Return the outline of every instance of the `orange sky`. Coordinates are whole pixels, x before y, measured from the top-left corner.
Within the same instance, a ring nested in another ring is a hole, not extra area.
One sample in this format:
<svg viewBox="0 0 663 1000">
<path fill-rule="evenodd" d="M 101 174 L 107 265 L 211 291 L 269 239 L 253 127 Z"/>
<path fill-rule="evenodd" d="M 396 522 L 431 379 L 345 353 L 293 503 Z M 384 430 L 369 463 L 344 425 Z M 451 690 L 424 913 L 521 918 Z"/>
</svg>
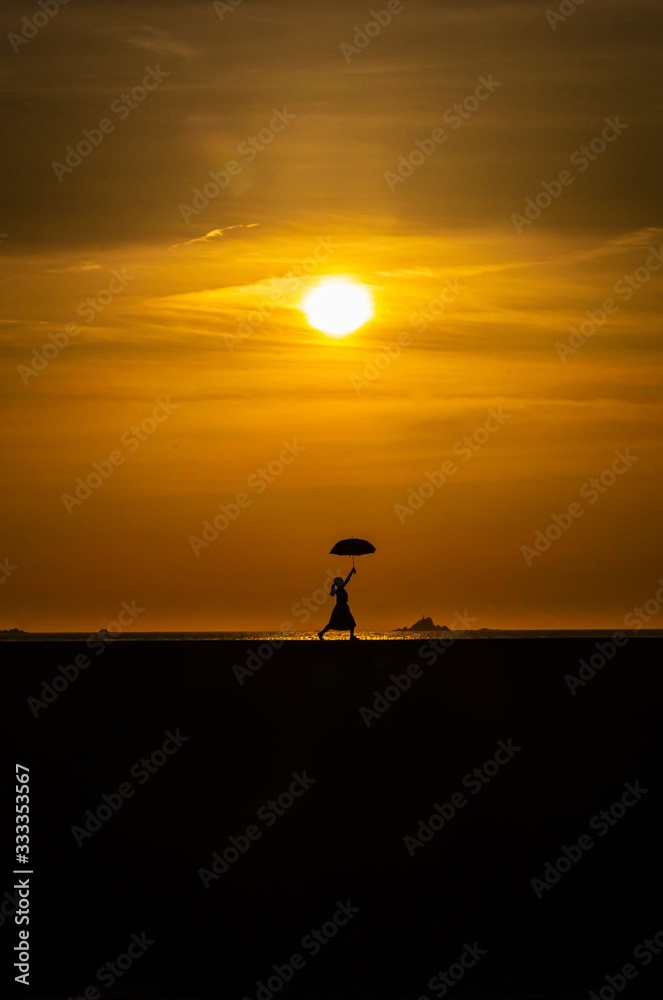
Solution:
<svg viewBox="0 0 663 1000">
<path fill-rule="evenodd" d="M 531 3 L 410 3 L 349 63 L 341 49 L 371 17 L 362 3 L 246 0 L 221 20 L 211 2 L 68 5 L 15 52 L 8 43 L 0 62 L 8 113 L 2 159 L 0 368 L 3 501 L 0 559 L 12 568 L 0 585 L 0 628 L 96 630 L 114 620 L 123 601 L 137 601 L 139 630 L 321 628 L 332 602 L 307 622 L 293 608 L 351 561 L 327 555 L 336 540 L 352 535 L 370 538 L 378 552 L 358 561 L 350 602 L 360 629 L 394 628 L 429 613 L 441 624 L 467 609 L 478 627 L 621 627 L 626 613 L 655 594 L 662 574 L 660 513 L 661 453 L 660 302 L 663 262 L 655 39 L 663 15 L 654 2 L 586 4 L 553 30 L 542 7 Z M 306 291 L 327 275 L 346 275 L 372 289 L 377 317 L 358 332 L 338 341 L 309 328 L 299 307 Z M 542 556 L 526 559 L 523 550 L 575 501 L 583 512 Z M 190 541 L 242 492 L 251 501 L 208 547 Z M 521 223 L 525 206 L 566 169 L 572 178 L 532 224 Z M 401 184 L 393 172 L 438 127 L 447 135 Z M 455 468 L 416 512 L 403 514 L 409 497 L 447 464 Z M 99 144 L 69 172 L 55 167 L 88 129 Z M 588 483 L 611 468 L 617 451 L 631 456 L 631 466 L 595 495 Z M 602 324 L 573 354 L 559 348 L 588 317 L 589 309 Z M 111 473 L 80 504 L 65 500 L 96 467 Z M 27 7 L 10 1 L 0 15 L 4 35 L 20 30 Z M 131 108 L 121 98 L 143 84 L 149 67 L 161 81 Z M 194 191 L 225 169 L 226 188 L 194 203 Z M 295 441 L 293 462 L 259 479 L 284 450 Z M 606 119 L 629 126 L 601 150 Z M 473 103 L 479 77 L 500 83 L 493 94 Z M 484 432 L 491 410 L 506 415 Z M 34 360 L 48 343 L 49 363 Z M 596 140 L 591 157 L 576 151 Z"/>
</svg>

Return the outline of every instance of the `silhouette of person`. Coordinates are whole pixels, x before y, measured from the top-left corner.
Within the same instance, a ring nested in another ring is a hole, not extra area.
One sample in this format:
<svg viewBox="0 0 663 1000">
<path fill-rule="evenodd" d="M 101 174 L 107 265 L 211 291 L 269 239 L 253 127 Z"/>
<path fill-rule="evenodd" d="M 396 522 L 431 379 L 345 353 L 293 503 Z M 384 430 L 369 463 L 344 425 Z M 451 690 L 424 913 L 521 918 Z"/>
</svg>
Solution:
<svg viewBox="0 0 663 1000">
<path fill-rule="evenodd" d="M 332 612 L 329 622 L 322 631 L 318 632 L 319 639 L 324 641 L 324 635 L 328 630 L 341 631 L 350 630 L 350 640 L 355 639 L 354 632 L 356 622 L 349 609 L 347 592 L 345 588 L 352 576 L 357 572 L 354 566 L 345 581 L 340 577 L 335 578 L 330 592 L 332 596 L 336 596 L 336 604 Z"/>
</svg>

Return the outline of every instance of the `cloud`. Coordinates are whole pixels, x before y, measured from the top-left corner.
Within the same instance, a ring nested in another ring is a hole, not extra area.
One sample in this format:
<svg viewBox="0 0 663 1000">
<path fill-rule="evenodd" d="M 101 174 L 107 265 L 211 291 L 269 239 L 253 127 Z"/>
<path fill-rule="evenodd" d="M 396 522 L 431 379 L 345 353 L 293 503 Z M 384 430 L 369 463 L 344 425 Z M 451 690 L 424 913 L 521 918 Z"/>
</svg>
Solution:
<svg viewBox="0 0 663 1000">
<path fill-rule="evenodd" d="M 203 236 L 190 240 L 172 245 L 169 249 L 173 250 L 180 247 L 189 245 L 200 242 L 206 242 L 215 238 L 222 237 L 231 230 L 254 228 L 260 224 L 255 223 L 253 224 L 240 224 L 212 230 Z"/>
<path fill-rule="evenodd" d="M 379 276 L 407 278 L 413 276 L 420 276 L 435 277 L 434 273 L 432 269 L 428 267 L 424 268 L 408 268 L 393 270 L 387 270 L 374 272 Z"/>
<path fill-rule="evenodd" d="M 168 55 L 180 56 L 186 58 L 195 58 L 198 54 L 198 50 L 193 46 L 173 38 L 166 32 L 147 25 L 136 28 L 132 26 L 131 33 L 126 32 L 124 28 L 107 29 L 103 34 L 116 34 L 126 43 L 137 48 L 163 56 Z"/>
<path fill-rule="evenodd" d="M 51 268 L 47 269 L 47 273 L 79 273 L 92 271 L 101 269 L 101 265 L 88 261 L 86 261 L 79 264 L 74 264 L 66 267 L 58 268 Z"/>
<path fill-rule="evenodd" d="M 621 254 L 631 250 L 649 246 L 663 237 L 663 228 L 657 227 L 648 227 L 620 235 L 605 241 L 594 249 L 578 251 L 562 259 L 567 262 L 587 261 Z"/>
</svg>

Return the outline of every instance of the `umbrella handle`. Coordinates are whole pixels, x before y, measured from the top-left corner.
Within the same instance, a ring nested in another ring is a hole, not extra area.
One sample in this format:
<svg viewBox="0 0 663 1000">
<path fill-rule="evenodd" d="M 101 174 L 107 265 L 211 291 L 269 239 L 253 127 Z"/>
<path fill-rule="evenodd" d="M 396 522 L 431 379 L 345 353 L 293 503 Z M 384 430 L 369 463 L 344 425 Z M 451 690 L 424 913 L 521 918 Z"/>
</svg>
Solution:
<svg viewBox="0 0 663 1000">
<path fill-rule="evenodd" d="M 354 554 L 352 557 L 352 561 L 353 569 L 355 568 L 354 561 Z"/>
</svg>

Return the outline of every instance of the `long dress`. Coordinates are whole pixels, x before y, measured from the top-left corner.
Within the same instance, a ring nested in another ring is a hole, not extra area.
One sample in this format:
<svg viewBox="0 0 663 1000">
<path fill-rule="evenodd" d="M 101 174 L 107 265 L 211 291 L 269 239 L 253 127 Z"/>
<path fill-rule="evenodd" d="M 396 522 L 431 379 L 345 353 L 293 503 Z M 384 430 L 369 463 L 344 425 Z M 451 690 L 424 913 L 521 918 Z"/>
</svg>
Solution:
<svg viewBox="0 0 663 1000">
<path fill-rule="evenodd" d="M 348 604 L 348 594 L 344 587 L 339 587 L 336 592 L 336 604 L 332 612 L 329 625 L 329 629 L 342 631 L 349 630 L 355 627 L 356 623 L 350 611 Z"/>
</svg>

